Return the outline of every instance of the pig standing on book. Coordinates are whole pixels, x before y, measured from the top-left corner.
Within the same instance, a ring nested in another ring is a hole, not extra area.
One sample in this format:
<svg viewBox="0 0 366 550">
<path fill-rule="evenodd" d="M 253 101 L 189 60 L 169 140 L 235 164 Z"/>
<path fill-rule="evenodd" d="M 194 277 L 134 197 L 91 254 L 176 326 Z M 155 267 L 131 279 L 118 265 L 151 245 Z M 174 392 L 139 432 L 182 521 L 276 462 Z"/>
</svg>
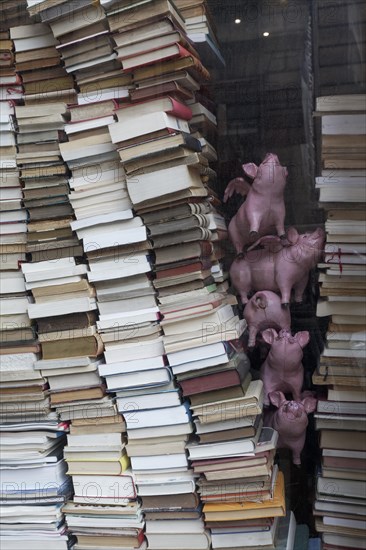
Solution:
<svg viewBox="0 0 366 550">
<path fill-rule="evenodd" d="M 269 394 L 269 401 L 278 409 L 274 411 L 266 411 L 264 419 L 264 426 L 268 426 L 273 428 L 279 433 L 278 448 L 289 448 L 292 452 L 292 457 L 294 465 L 301 465 L 301 453 L 305 444 L 306 430 L 308 423 L 308 414 L 312 412 L 316 409 L 317 399 L 311 395 L 308 395 L 309 392 L 304 392 L 302 401 L 286 400 L 285 395 L 280 391 L 274 391 Z"/>
<path fill-rule="evenodd" d="M 285 217 L 284 190 L 288 173 L 286 168 L 280 165 L 277 155 L 268 152 L 259 168 L 253 163 L 244 164 L 242 167 L 245 175 L 254 181 L 250 186 L 241 176 L 230 181 L 225 190 L 224 203 L 236 192 L 247 198 L 230 222 L 228 229 L 229 234 L 238 256 L 241 257 L 247 246 L 261 236 L 277 232 L 279 238 L 285 238 L 284 221 Z"/>
<path fill-rule="evenodd" d="M 264 388 L 264 405 L 270 405 L 268 394 L 274 391 L 280 391 L 292 394 L 292 398 L 296 401 L 300 401 L 304 375 L 304 369 L 302 364 L 303 348 L 308 344 L 310 336 L 308 331 L 297 332 L 293 337 L 290 332 L 286 330 L 282 330 L 278 333 L 272 328 L 262 331 L 262 337 L 266 343 L 271 346 L 270 350 L 260 370 L 260 377 L 263 382 Z"/>
<path fill-rule="evenodd" d="M 267 236 L 260 239 L 247 251 L 244 257 L 233 262 L 230 269 L 231 282 L 239 293 L 243 304 L 247 303 L 248 299 L 247 295 L 251 291 L 265 290 L 277 291 L 281 293 L 282 305 L 287 307 L 289 303 L 292 289 L 294 289 L 295 302 L 301 303 L 308 280 L 310 270 L 316 266 L 320 259 L 324 248 L 325 234 L 321 228 L 317 228 L 314 232 L 299 234 L 294 227 L 288 229 L 287 242 L 275 236 Z M 265 247 L 261 249 L 254 249 L 257 245 Z"/>
<path fill-rule="evenodd" d="M 251 348 L 255 346 L 257 333 L 269 328 L 274 328 L 277 330 L 285 329 L 289 331 L 291 326 L 291 318 L 289 310 L 281 307 L 281 301 L 278 295 L 271 291 L 260 291 L 255 294 L 247 303 L 244 309 L 243 315 L 249 327 L 249 337 L 248 346 Z"/>
</svg>

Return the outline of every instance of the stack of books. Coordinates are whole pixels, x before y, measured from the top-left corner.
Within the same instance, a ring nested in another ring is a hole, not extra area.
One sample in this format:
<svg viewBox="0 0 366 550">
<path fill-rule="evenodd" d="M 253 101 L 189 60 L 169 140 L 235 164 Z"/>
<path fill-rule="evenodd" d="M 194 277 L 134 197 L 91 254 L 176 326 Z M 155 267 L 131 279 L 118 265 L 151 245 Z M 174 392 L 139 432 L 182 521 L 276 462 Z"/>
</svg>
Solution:
<svg viewBox="0 0 366 550">
<path fill-rule="evenodd" d="M 225 61 L 221 53 L 219 44 L 217 38 L 215 25 L 208 5 L 207 0 L 175 0 L 175 3 L 185 20 L 187 32 L 188 36 L 197 49 L 205 65 L 210 69 L 214 70 L 225 65 Z"/>
<path fill-rule="evenodd" d="M 32 262 L 43 261 L 51 261 L 70 256 L 79 256 L 83 253 L 76 237 L 71 231 L 70 224 L 73 214 L 68 198 L 67 168 L 63 162 L 60 153 L 60 144 L 65 138 L 64 127 L 69 115 L 66 102 L 74 97 L 73 80 L 60 65 L 60 57 L 55 46 L 56 41 L 47 25 L 39 23 L 10 28 L 10 34 L 14 37 L 16 70 L 25 82 L 25 105 L 17 106 L 15 110 L 17 130 L 17 164 L 21 171 L 21 178 L 23 183 L 24 203 L 29 214 L 27 241 L 27 249 Z M 58 82 L 64 78 L 68 80 L 66 89 Z M 53 72 L 60 75 L 52 79 Z"/>
<path fill-rule="evenodd" d="M 77 264 L 73 257 L 57 260 L 57 271 L 53 262 L 23 263 L 22 269 L 27 285 L 32 291 L 34 302 L 27 305 L 30 319 L 37 319 L 39 327 L 39 338 L 42 350 L 42 358 L 35 365 L 48 379 L 51 392 L 51 403 L 54 407 L 63 406 L 83 400 L 100 398 L 105 394 L 96 370 L 97 358 L 102 350 L 102 344 L 97 334 L 93 334 L 93 329 L 88 329 L 85 324 L 95 323 L 93 312 L 97 309 L 93 291 L 86 279 L 86 264 Z"/>
<path fill-rule="evenodd" d="M 317 309 L 317 316 L 330 316 L 324 351 L 320 358 L 320 363 L 313 377 L 313 382 L 324 388 L 324 397 L 319 399 L 315 419 L 316 427 L 320 432 L 321 468 L 317 482 L 317 492 L 314 508 L 316 527 L 321 534 L 324 548 L 339 546 L 358 549 L 365 532 L 366 501 L 365 496 L 366 485 L 364 470 L 366 454 L 365 434 L 366 428 L 366 373 L 365 350 L 366 331 L 365 302 L 365 262 L 366 230 L 365 207 L 366 199 L 365 180 L 366 168 L 364 154 L 366 135 L 366 97 L 362 95 L 322 97 L 317 99 L 317 115 L 322 117 L 322 155 L 323 167 L 321 176 L 317 178 L 316 185 L 320 190 L 320 204 L 326 211 L 327 240 L 323 262 L 319 264 L 320 298 Z"/>
<path fill-rule="evenodd" d="M 20 0 L 15 3 L 11 0 L 5 0 L 1 3 L 0 8 L 1 22 L 0 27 L 1 31 L 8 31 L 12 27 L 30 23 L 30 19 L 27 10 L 27 5 L 26 0 Z"/>
<path fill-rule="evenodd" d="M 284 515 L 284 508 L 275 516 L 262 510 L 261 505 L 271 504 L 281 481 L 277 467 L 274 463 L 278 433 L 270 428 L 262 428 L 262 413 L 263 389 L 261 380 L 250 381 L 252 376 L 248 373 L 241 384 L 230 380 L 230 375 L 242 373 L 243 367 L 239 364 L 235 371 L 235 357 L 227 364 L 222 365 L 220 389 L 206 392 L 205 385 L 210 379 L 219 381 L 221 373 L 209 374 L 201 378 L 201 393 L 198 393 L 200 387 L 199 382 L 195 388 L 197 393 L 190 396 L 191 406 L 195 420 L 197 441 L 189 444 L 187 448 L 194 472 L 199 475 L 198 484 L 207 526 L 212 530 L 212 548 L 238 547 L 247 546 L 251 548 L 254 541 L 266 537 L 266 544 L 274 544 L 277 534 L 278 517 Z M 225 514 L 218 520 L 210 521 L 210 511 L 224 512 L 230 504 L 239 511 L 243 506 L 250 511 L 253 503 L 257 503 L 254 507 L 257 515 L 246 517 L 251 521 L 244 521 L 245 515 L 236 522 L 233 517 L 226 518 Z M 244 538 L 249 530 L 253 537 L 257 534 L 259 538 Z M 183 389 L 186 381 L 182 381 Z"/>
<path fill-rule="evenodd" d="M 10 37 L 9 27 L 6 30 L 0 31 L 0 66 L 2 70 L 2 78 L 0 86 L 0 93 L 2 125 L 1 130 L 2 139 L 1 148 L 6 147 L 14 146 L 15 142 L 8 134 L 12 130 L 4 124 L 10 124 L 9 114 L 14 114 L 14 109 L 11 101 L 21 100 L 23 95 L 23 89 L 20 79 L 15 70 L 14 44 Z"/>
<path fill-rule="evenodd" d="M 285 531 L 285 538 L 283 531 L 283 518 L 286 514 L 285 509 L 284 479 L 282 472 L 279 472 L 273 493 L 267 500 L 253 495 L 252 501 L 241 501 L 213 502 L 204 504 L 204 509 L 206 525 L 210 527 L 212 535 L 212 548 L 218 549 L 231 548 L 247 548 L 251 550 L 256 550 L 260 548 L 265 548 L 278 550 L 284 548 L 292 548 L 289 535 L 289 525 Z M 292 530 L 294 535 L 296 525 L 293 520 Z"/>
<path fill-rule="evenodd" d="M 90 544 L 99 544 L 102 537 L 106 548 L 114 547 L 118 544 L 123 544 L 127 547 L 137 546 L 143 537 L 139 510 L 135 505 L 125 518 L 123 506 L 137 499 L 133 481 L 128 472 L 128 459 L 125 452 L 125 426 L 112 401 L 105 394 L 105 387 L 102 383 L 98 371 L 103 344 L 96 330 L 96 303 L 93 290 L 86 278 L 86 265 L 74 263 L 70 257 L 58 261 L 56 271 L 52 262 L 22 265 L 27 281 L 34 280 L 35 303 L 28 306 L 30 318 L 37 318 L 39 335 L 42 347 L 42 357 L 34 366 L 47 376 L 51 395 L 51 405 L 55 408 L 61 419 L 71 421 L 70 433 L 64 452 L 68 474 L 72 477 L 74 489 L 73 499 L 64 510 L 68 521 L 71 514 L 69 531 L 78 537 L 78 550 L 88 548 Z M 110 508 L 115 523 L 111 531 L 104 505 Z M 64 293 L 58 294 L 58 285 L 51 285 L 60 281 L 62 275 Z M 52 294 L 38 298 L 38 291 L 45 289 Z M 89 504 L 99 505 L 97 509 Z"/>
<path fill-rule="evenodd" d="M 33 105 L 16 106 L 15 112 L 18 131 L 17 138 L 18 153 L 16 158 L 23 186 L 24 202 L 29 218 L 27 228 L 27 251 L 32 262 L 52 261 L 56 263 L 60 259 L 71 256 L 82 256 L 82 250 L 76 237 L 72 232 L 70 225 L 73 213 L 68 197 L 67 167 L 62 161 L 60 150 L 60 142 L 68 115 L 66 104 L 57 102 Z"/>
<path fill-rule="evenodd" d="M 18 262 L 25 260 L 26 244 L 26 227 L 27 214 L 22 204 L 22 191 L 16 159 L 17 154 L 14 121 L 15 104 L 20 102 L 22 97 L 22 89 L 21 82 L 15 71 L 13 47 L 13 42 L 10 38 L 9 31 L 3 31 L 1 41 L 1 67 L 4 74 L 1 81 L 0 90 L 0 133 L 1 137 L 0 148 L 0 205 L 1 217 L 0 228 L 1 242 L 0 255 L 1 277 L 8 280 L 1 283 L 1 294 L 8 292 L 25 292 L 23 277 L 18 271 L 19 267 Z M 1 330 L 5 329 L 6 325 L 2 321 Z M 14 279 L 13 284 L 13 290 L 10 279 Z"/>
<path fill-rule="evenodd" d="M 62 457 L 62 450 L 68 425 L 58 421 L 57 415 L 51 411 L 47 380 L 33 367 L 38 358 L 39 348 L 32 323 L 27 313 L 29 302 L 25 281 L 19 264 L 26 259 L 26 227 L 27 213 L 22 202 L 22 191 L 17 163 L 14 114 L 22 100 L 22 85 L 14 66 L 14 45 L 9 33 L 4 31 L 1 35 L 1 64 L 4 72 L 2 77 L 0 106 L 1 120 L 0 208 L 1 212 L 0 232 L 2 241 L 0 253 L 0 278 L 1 390 L 0 423 L 1 443 L 1 519 L 2 531 L 0 539 L 1 547 L 5 549 L 19 548 L 25 545 L 31 549 L 45 549 L 51 546 L 56 549 L 67 549 L 67 536 L 61 506 L 70 493 L 70 484 L 65 473 L 66 467 Z M 14 13 L 9 22 L 18 23 Z M 19 2 L 19 14 L 23 13 Z M 7 8 L 4 2 L 2 9 Z"/>
<path fill-rule="evenodd" d="M 137 367 L 136 361 L 128 361 L 139 347 L 147 359 L 150 350 L 142 349 L 139 329 L 141 323 L 147 339 L 158 336 L 156 321 L 157 310 L 152 286 L 146 275 L 150 270 L 146 229 L 141 219 L 132 213 L 132 205 L 127 192 L 125 175 L 114 145 L 111 141 L 108 126 L 114 122 L 114 111 L 118 104 L 115 100 L 105 99 L 99 102 L 70 106 L 71 120 L 65 129 L 70 141 L 61 145 L 62 155 L 71 173 L 69 181 L 71 192 L 69 196 L 76 218 L 71 225 L 83 243 L 83 249 L 89 262 L 88 281 L 95 291 L 98 302 L 97 337 L 101 344 L 100 351 L 105 350 L 105 362 L 98 365 L 100 375 L 105 376 L 109 392 L 128 386 L 128 382 L 120 380 L 124 363 L 133 375 Z M 65 450 L 75 489 L 74 503 L 69 503 L 65 510 L 70 530 L 77 536 L 79 550 L 86 548 L 88 544 L 103 544 L 103 549 L 117 546 L 145 548 L 142 515 L 135 500 L 137 495 L 130 490 L 133 485 L 128 469 L 129 463 L 125 447 L 126 426 L 116 432 L 113 428 L 118 419 L 122 420 L 110 398 L 104 400 L 102 410 L 106 414 L 109 409 L 109 424 L 99 423 L 99 406 L 94 414 L 96 425 L 93 432 L 89 428 L 89 416 L 80 435 L 70 439 Z M 93 495 L 99 510 L 91 509 L 86 505 L 92 501 L 85 499 L 85 489 L 91 482 L 101 489 L 102 493 Z M 79 427 L 72 422 L 71 435 Z M 86 506 L 75 506 L 81 502 Z"/>
<path fill-rule="evenodd" d="M 126 439 L 126 427 L 121 415 L 118 415 L 112 405 L 108 411 L 106 407 L 99 409 L 97 404 L 97 414 L 86 415 L 84 409 L 82 418 L 73 419 L 67 439 L 67 445 L 64 449 L 65 460 L 68 466 L 68 474 L 72 476 L 74 491 L 73 499 L 63 507 L 69 531 L 78 538 L 74 550 L 86 550 L 92 547 L 107 549 L 121 547 L 130 549 L 135 548 L 145 549 L 143 529 L 144 524 L 139 504 L 136 500 L 136 490 L 129 466 L 125 445 Z"/>
<path fill-rule="evenodd" d="M 101 505 L 101 499 L 97 496 L 89 496 L 87 504 L 81 506 L 72 502 L 68 502 L 63 509 L 66 515 L 69 529 L 77 534 L 78 543 L 73 546 L 73 550 L 88 550 L 92 548 L 104 550 L 120 548 L 124 550 L 146 550 L 146 545 L 143 541 L 144 536 L 141 528 L 143 523 L 140 506 L 135 500 L 124 499 L 120 497 L 111 499 L 112 505 Z M 98 487 L 99 494 L 105 487 L 105 483 L 112 483 L 116 496 L 119 492 L 128 497 L 131 493 L 126 492 L 126 486 L 131 485 L 127 475 L 113 477 L 104 473 L 100 478 L 101 483 Z M 87 481 L 89 488 L 92 482 L 90 476 L 84 476 Z M 122 493 L 121 484 L 124 483 Z"/>
<path fill-rule="evenodd" d="M 42 20 L 49 24 L 54 37 L 58 43 L 57 47 L 58 53 L 61 57 L 67 74 L 75 77 L 79 92 L 77 100 L 79 104 L 88 104 L 101 101 L 105 99 L 116 99 L 122 97 L 128 97 L 128 89 L 131 82 L 131 75 L 123 74 L 121 64 L 113 50 L 113 45 L 105 12 L 101 5 L 93 0 L 86 0 L 82 2 L 59 2 L 55 5 L 48 0 L 39 1 L 27 0 L 30 15 L 39 14 Z"/>
<path fill-rule="evenodd" d="M 202 145 L 206 145 L 203 152 L 208 160 L 215 162 L 217 158 L 216 152 L 212 145 L 216 145 L 217 141 L 217 119 L 214 113 L 215 111 L 215 106 L 211 99 L 203 95 L 199 92 L 195 92 L 195 99 L 187 99 L 187 104 L 190 108 L 192 112 L 192 117 L 190 121 L 190 125 L 193 135 L 199 139 Z M 207 170 L 208 175 L 215 178 L 215 174 Z"/>
<path fill-rule="evenodd" d="M 105 354 L 107 365 L 100 371 L 106 376 L 108 388 L 116 392 L 118 406 L 127 422 L 128 444 L 127 449 L 135 476 L 139 495 L 143 500 L 143 510 L 146 498 L 152 515 L 146 523 L 146 537 L 150 548 L 171 547 L 177 545 L 193 548 L 208 548 L 209 542 L 194 499 L 187 499 L 185 495 L 195 492 L 195 484 L 185 451 L 185 444 L 192 429 L 187 403 L 182 403 L 164 356 L 165 351 L 160 327 L 157 323 L 159 316 L 159 308 L 156 303 L 155 292 L 151 284 L 152 294 L 138 295 L 139 288 L 135 286 L 136 298 L 125 300 L 126 306 L 119 304 L 119 318 L 123 324 L 119 326 L 119 342 L 105 341 L 106 350 Z M 112 139 L 120 151 L 131 137 L 135 137 L 137 147 L 148 139 L 146 128 L 155 128 L 160 120 L 164 125 L 168 116 L 164 111 L 153 111 L 139 117 L 135 114 L 137 107 L 128 107 L 117 110 L 118 123 L 109 126 Z M 137 274 L 151 269 L 150 263 L 137 252 L 131 256 L 131 267 Z M 160 170 L 149 172 L 149 165 L 144 156 L 146 176 L 156 175 L 150 184 L 158 188 Z M 142 282 L 135 277 L 126 287 L 127 291 L 138 283 L 143 290 Z M 132 180 L 141 182 L 141 176 L 127 175 L 127 186 Z M 156 109 L 157 101 L 145 103 L 147 110 L 153 104 Z M 171 514 L 172 501 L 176 512 Z M 145 127 L 141 118 L 149 125 Z M 127 309 L 131 303 L 131 312 Z M 114 318 L 114 326 L 118 320 Z M 121 286 L 120 293 L 125 289 Z"/>
<path fill-rule="evenodd" d="M 60 55 L 56 48 L 57 42 L 48 25 L 41 23 L 32 23 L 11 28 L 11 36 L 14 41 L 16 70 L 22 77 L 24 92 L 24 100 L 27 105 L 35 105 L 43 102 L 52 101 L 71 103 L 75 95 L 73 78 L 69 76 L 60 63 Z"/>
<path fill-rule="evenodd" d="M 62 450 L 68 425 L 59 422 L 56 415 L 49 410 L 49 400 L 38 391 L 40 379 L 33 375 L 33 359 L 30 354 L 13 355 L 13 361 L 9 362 L 5 356 L 1 368 L 2 383 L 1 432 L 1 474 L 2 484 L 0 496 L 1 502 L 1 517 L 2 532 L 0 538 L 2 548 L 9 550 L 26 546 L 33 550 L 53 548 L 57 550 L 68 550 L 68 539 L 62 505 L 71 493 L 70 479 L 66 474 L 66 465 L 62 455 Z M 14 391 L 13 396 L 19 398 L 19 393 L 23 390 L 20 404 L 14 401 L 7 402 L 3 393 L 15 389 L 10 386 L 16 386 L 18 396 Z"/>
<path fill-rule="evenodd" d="M 134 208 L 144 221 L 154 250 L 161 249 L 160 268 L 154 270 L 156 277 L 153 282 L 156 291 L 173 297 L 176 293 L 203 288 L 202 296 L 207 295 L 205 288 L 210 281 L 212 291 L 216 289 L 211 271 L 212 245 L 206 242 L 204 265 L 201 261 L 201 241 L 211 241 L 210 216 L 214 209 L 204 199 L 208 194 L 200 173 L 209 167 L 207 161 L 201 154 L 202 147 L 199 141 L 191 137 L 188 121 L 193 113 L 183 102 L 187 98 L 193 99 L 192 87 L 199 89 L 199 83 L 184 69 L 198 66 L 203 74 L 207 74 L 185 36 L 183 21 L 171 2 L 158 0 L 153 2 L 143 2 L 133 10 L 119 1 L 108 8 L 108 16 L 112 30 L 119 31 L 114 37 L 124 70 L 132 70 L 136 88 L 144 93 L 137 97 L 131 92 L 132 100 L 140 100 L 130 106 L 122 106 L 116 113 L 119 122 L 109 126 L 112 140 L 117 146 L 126 175 L 128 189 Z M 146 537 L 150 548 L 174 547 L 208 548 L 210 543 L 197 504 L 194 477 L 185 452 L 185 443 L 192 429 L 187 402 L 182 403 L 170 371 L 162 357 L 166 349 L 160 337 L 160 347 L 149 354 L 157 359 L 153 365 L 146 363 L 146 370 L 132 375 L 126 370 L 118 384 L 125 383 L 125 391 L 116 387 L 118 404 L 126 419 L 128 432 L 128 449 L 144 511 L 146 506 Z M 203 198 L 191 205 L 186 199 L 193 195 Z M 200 321 L 196 319 L 196 337 L 200 338 L 199 329 Z M 179 255 L 181 245 L 184 250 L 184 256 Z M 191 301 L 195 299 L 193 295 L 184 297 Z M 107 348 L 106 359 L 110 355 Z M 142 363 L 136 367 L 141 370 Z"/>
</svg>

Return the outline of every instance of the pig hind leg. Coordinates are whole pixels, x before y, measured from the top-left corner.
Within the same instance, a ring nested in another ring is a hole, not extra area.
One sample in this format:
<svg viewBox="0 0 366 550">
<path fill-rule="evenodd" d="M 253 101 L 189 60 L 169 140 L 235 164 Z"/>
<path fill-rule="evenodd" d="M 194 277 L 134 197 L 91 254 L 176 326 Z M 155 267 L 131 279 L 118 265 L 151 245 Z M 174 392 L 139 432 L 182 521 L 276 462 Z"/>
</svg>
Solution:
<svg viewBox="0 0 366 550">
<path fill-rule="evenodd" d="M 289 281 L 285 280 L 279 281 L 277 276 L 277 282 L 279 290 L 281 294 L 281 302 L 282 306 L 287 307 L 289 306 L 291 295 L 291 285 Z"/>
<path fill-rule="evenodd" d="M 280 211 L 276 217 L 275 224 L 276 230 L 278 235 L 281 239 L 285 239 L 286 237 L 286 233 L 284 225 L 285 215 L 285 210 L 281 208 Z"/>
<path fill-rule="evenodd" d="M 295 302 L 300 304 L 303 300 L 303 296 L 308 280 L 308 273 L 306 273 L 299 282 L 297 282 L 294 286 L 294 290 L 295 296 L 294 294 Z"/>
<path fill-rule="evenodd" d="M 240 296 L 242 304 L 246 304 L 248 301 L 248 294 L 251 289 L 251 280 L 250 271 L 245 263 L 240 261 L 241 260 L 235 259 L 230 269 L 230 277 L 233 285 Z"/>
<path fill-rule="evenodd" d="M 286 232 L 285 230 L 283 220 L 282 222 L 278 222 L 276 225 L 276 230 L 278 235 L 282 240 L 286 239 Z"/>
<path fill-rule="evenodd" d="M 256 343 L 256 338 L 258 331 L 258 329 L 256 325 L 249 324 L 249 336 L 248 347 L 250 348 L 254 348 Z"/>
</svg>

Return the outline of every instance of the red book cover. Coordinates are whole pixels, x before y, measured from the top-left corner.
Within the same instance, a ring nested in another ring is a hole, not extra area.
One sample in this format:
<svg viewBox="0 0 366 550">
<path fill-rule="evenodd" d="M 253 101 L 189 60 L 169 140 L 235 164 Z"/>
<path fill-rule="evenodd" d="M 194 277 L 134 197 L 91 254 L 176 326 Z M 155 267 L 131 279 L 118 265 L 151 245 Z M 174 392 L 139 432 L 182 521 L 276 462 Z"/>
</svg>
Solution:
<svg viewBox="0 0 366 550">
<path fill-rule="evenodd" d="M 125 104 L 121 106 L 122 110 L 131 108 L 138 105 L 142 105 L 148 103 L 157 102 L 157 103 L 161 100 L 168 100 L 170 103 L 170 107 L 167 109 L 163 109 L 166 113 L 181 119 L 188 120 L 192 119 L 192 111 L 188 106 L 172 97 L 168 95 L 158 98 L 150 98 L 145 101 L 140 101 L 133 103 Z"/>
<path fill-rule="evenodd" d="M 234 369 L 229 371 L 225 370 L 220 372 L 181 381 L 179 382 L 184 395 L 192 395 L 204 392 L 217 390 L 235 386 L 241 383 L 239 373 Z"/>
<path fill-rule="evenodd" d="M 210 269 L 212 264 L 211 255 L 205 256 L 201 255 L 199 256 L 193 256 L 184 260 L 169 263 L 167 262 L 159 264 L 156 264 L 155 268 L 157 272 L 174 268 L 178 268 L 190 265 L 190 264 L 198 262 L 205 262 L 208 266 L 204 269 Z"/>
<path fill-rule="evenodd" d="M 364 460 L 360 459 L 347 457 L 343 457 L 323 456 L 322 461 L 323 466 L 330 468 L 351 470 L 352 469 L 360 470 L 364 470 L 365 464 Z"/>
<path fill-rule="evenodd" d="M 210 269 L 212 264 L 211 260 L 206 260 L 202 259 L 201 261 L 182 266 L 169 269 L 164 269 L 156 273 L 156 278 L 158 279 L 168 277 L 179 276 L 185 274 L 192 273 L 198 271 Z"/>
</svg>

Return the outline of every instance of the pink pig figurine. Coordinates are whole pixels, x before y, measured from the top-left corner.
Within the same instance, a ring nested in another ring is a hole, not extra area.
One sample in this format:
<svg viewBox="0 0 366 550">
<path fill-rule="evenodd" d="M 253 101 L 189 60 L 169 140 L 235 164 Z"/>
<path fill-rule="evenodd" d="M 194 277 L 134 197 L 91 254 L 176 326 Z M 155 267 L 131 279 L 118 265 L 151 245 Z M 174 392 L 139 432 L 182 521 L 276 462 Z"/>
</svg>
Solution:
<svg viewBox="0 0 366 550">
<path fill-rule="evenodd" d="M 292 337 L 290 332 L 282 329 L 278 334 L 274 329 L 270 328 L 262 331 L 262 337 L 266 343 L 270 344 L 271 348 L 260 370 L 260 378 L 262 379 L 264 387 L 264 404 L 269 406 L 270 402 L 267 394 L 277 390 L 292 394 L 293 399 L 296 401 L 301 401 L 301 391 L 303 382 L 304 372 L 303 366 L 301 362 L 303 355 L 303 349 L 309 341 L 309 331 L 298 332 Z"/>
<path fill-rule="evenodd" d="M 286 168 L 281 166 L 277 155 L 268 152 L 259 168 L 253 163 L 244 164 L 242 167 L 245 175 L 254 180 L 251 186 L 241 177 L 235 178 L 228 183 L 224 195 L 224 203 L 236 192 L 244 196 L 247 195 L 246 199 L 230 222 L 228 229 L 231 240 L 235 248 L 237 255 L 241 255 L 247 245 L 259 237 L 275 232 L 283 239 L 285 235 L 284 223 L 285 215 L 285 208 L 283 195 L 288 173 Z"/>
<path fill-rule="evenodd" d="M 306 396 L 300 401 L 288 401 L 280 390 L 269 393 L 269 398 L 272 404 L 276 406 L 277 410 L 266 415 L 264 425 L 272 427 L 279 433 L 278 448 L 289 448 L 292 452 L 293 463 L 297 466 L 301 464 L 300 456 L 305 443 L 306 431 L 308 423 L 308 419 L 307 415 L 315 410 L 317 401 L 313 396 Z"/>
<path fill-rule="evenodd" d="M 281 307 L 281 301 L 278 295 L 271 291 L 261 291 L 253 295 L 244 308 L 243 316 L 247 322 L 249 329 L 249 336 L 248 347 L 255 347 L 257 333 L 269 328 L 274 328 L 277 330 L 285 329 L 290 331 L 291 322 L 291 318 L 289 310 Z"/>
<path fill-rule="evenodd" d="M 324 246 L 325 234 L 321 227 L 310 233 L 299 234 L 295 228 L 290 227 L 287 234 L 287 240 L 289 244 L 275 236 L 264 236 L 250 247 L 243 258 L 234 260 L 230 269 L 230 275 L 232 283 L 240 295 L 242 303 L 247 303 L 247 294 L 252 290 L 256 291 L 265 289 L 280 292 L 284 307 L 289 304 L 292 289 L 294 289 L 296 303 L 301 301 L 309 276 L 309 271 L 316 266 L 320 259 Z M 264 246 L 264 249 L 252 249 L 258 245 Z"/>
</svg>

